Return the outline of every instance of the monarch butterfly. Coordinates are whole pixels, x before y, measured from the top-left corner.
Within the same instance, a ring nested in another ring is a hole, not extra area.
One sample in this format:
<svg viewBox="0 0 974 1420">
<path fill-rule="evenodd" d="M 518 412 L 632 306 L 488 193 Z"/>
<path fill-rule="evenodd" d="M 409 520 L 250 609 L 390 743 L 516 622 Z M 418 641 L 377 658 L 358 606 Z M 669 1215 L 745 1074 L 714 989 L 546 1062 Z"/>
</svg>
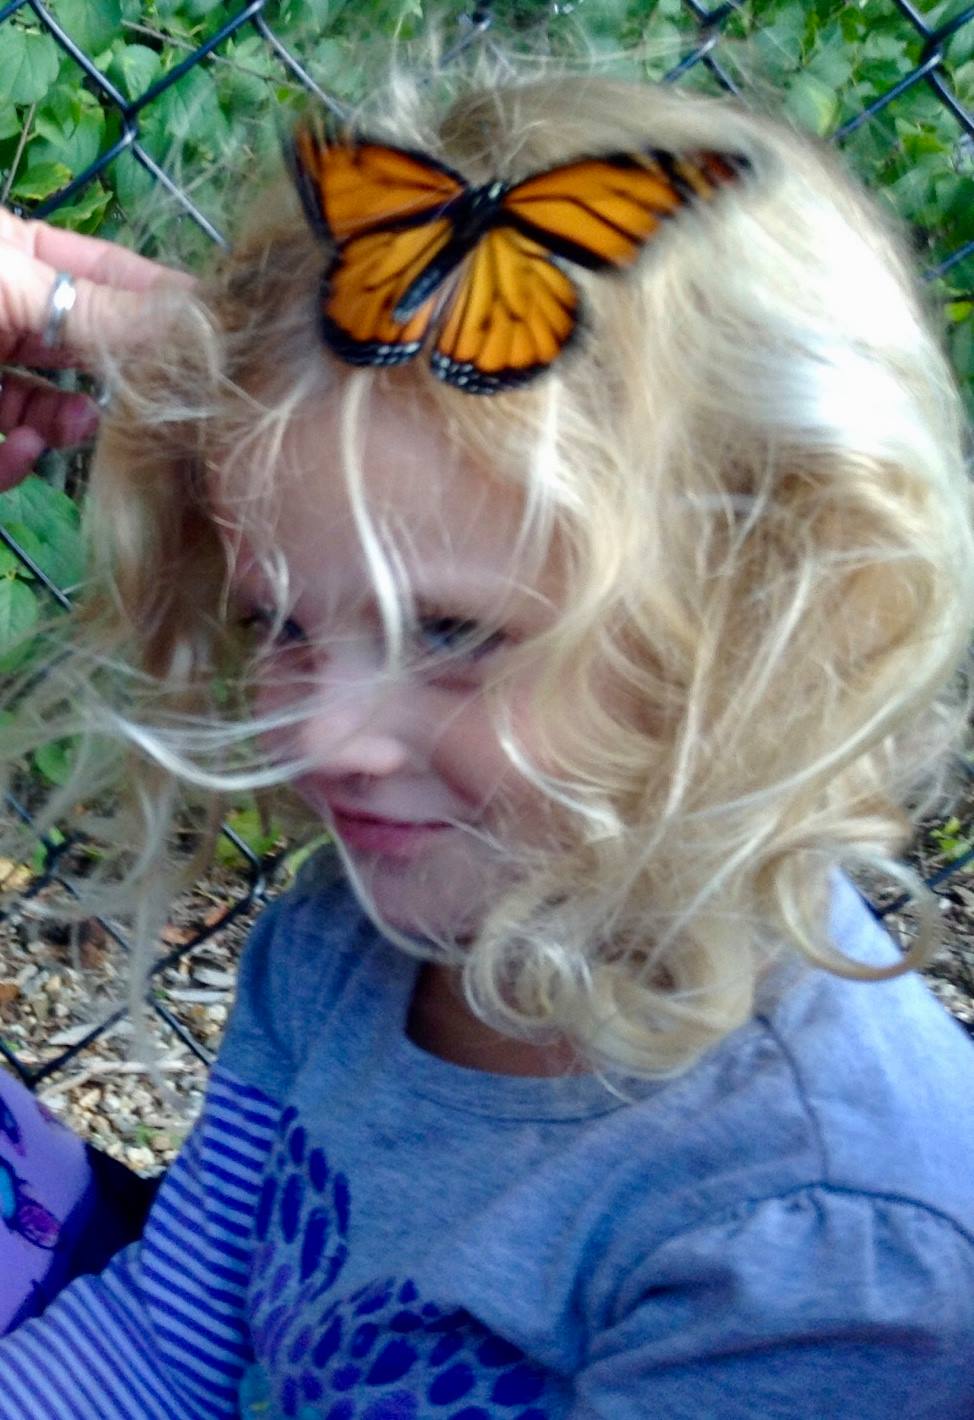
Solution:
<svg viewBox="0 0 974 1420">
<path fill-rule="evenodd" d="M 413 359 L 432 335 L 431 366 L 438 377 L 466 391 L 483 395 L 522 385 L 544 372 L 570 343 L 581 325 L 580 293 L 563 266 L 566 261 L 593 270 L 631 266 L 663 220 L 689 202 L 707 198 L 750 166 L 744 156 L 704 152 L 680 156 L 658 149 L 583 156 L 513 183 L 498 180 L 474 187 L 445 163 L 423 153 L 325 129 L 314 121 L 298 121 L 290 152 L 295 181 L 310 224 L 336 249 L 321 286 L 321 333 L 327 345 L 347 363 L 392 366 Z"/>
</svg>

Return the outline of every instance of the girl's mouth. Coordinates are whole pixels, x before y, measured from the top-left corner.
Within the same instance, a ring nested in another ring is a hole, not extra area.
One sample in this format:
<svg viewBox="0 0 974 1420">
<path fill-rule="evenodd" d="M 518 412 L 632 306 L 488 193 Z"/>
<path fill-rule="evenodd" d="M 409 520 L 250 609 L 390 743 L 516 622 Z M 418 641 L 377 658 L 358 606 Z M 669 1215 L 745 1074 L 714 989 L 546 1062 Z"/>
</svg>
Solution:
<svg viewBox="0 0 974 1420">
<path fill-rule="evenodd" d="M 378 853 L 398 858 L 408 858 L 423 848 L 434 834 L 451 826 L 441 822 L 401 822 L 364 815 L 353 815 L 332 809 L 335 831 L 347 846 L 361 851 Z"/>
</svg>

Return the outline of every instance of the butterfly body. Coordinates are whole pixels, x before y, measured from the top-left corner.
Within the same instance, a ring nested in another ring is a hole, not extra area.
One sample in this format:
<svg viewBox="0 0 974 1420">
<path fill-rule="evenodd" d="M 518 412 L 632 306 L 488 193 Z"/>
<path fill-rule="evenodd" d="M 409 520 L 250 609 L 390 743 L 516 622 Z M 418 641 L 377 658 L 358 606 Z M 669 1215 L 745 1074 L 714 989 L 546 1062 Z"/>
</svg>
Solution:
<svg viewBox="0 0 974 1420">
<path fill-rule="evenodd" d="M 46 1208 L 31 1197 L 25 1184 L 6 1161 L 0 1159 L 0 1218 L 10 1232 L 19 1235 L 37 1247 L 51 1249 L 55 1246 L 62 1225 Z"/>
<path fill-rule="evenodd" d="M 396 320 L 407 321 L 442 284 L 467 256 L 491 227 L 497 225 L 501 210 L 500 203 L 507 185 L 498 181 L 465 190 L 442 208 L 438 216 L 451 224 L 453 234 L 444 248 L 416 278 L 400 298 L 393 313 Z"/>
<path fill-rule="evenodd" d="M 300 124 L 294 138 L 291 167 L 310 223 L 335 249 L 321 286 L 321 331 L 327 345 L 346 362 L 362 365 L 396 365 L 412 359 L 430 342 L 432 371 L 440 378 L 471 393 L 493 393 L 527 383 L 548 368 L 576 337 L 582 321 L 580 293 L 569 272 L 571 263 L 594 271 L 630 267 L 660 224 L 688 202 L 706 198 L 749 165 L 746 160 L 707 153 L 681 157 L 655 148 L 585 157 L 509 182 L 498 178 L 475 186 L 443 162 L 422 153 Z"/>
</svg>

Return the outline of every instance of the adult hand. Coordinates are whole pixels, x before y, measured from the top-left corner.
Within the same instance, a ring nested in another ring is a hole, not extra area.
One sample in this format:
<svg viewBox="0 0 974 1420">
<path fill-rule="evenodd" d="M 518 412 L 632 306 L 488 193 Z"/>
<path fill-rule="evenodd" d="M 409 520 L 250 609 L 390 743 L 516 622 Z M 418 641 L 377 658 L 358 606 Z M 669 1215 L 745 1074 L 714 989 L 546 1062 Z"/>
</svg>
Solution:
<svg viewBox="0 0 974 1420">
<path fill-rule="evenodd" d="M 118 348 L 144 335 L 151 289 L 163 283 L 193 284 L 192 278 L 107 242 L 35 222 L 22 220 L 0 207 L 0 363 L 39 369 L 85 367 L 100 338 Z M 7 437 L 0 447 L 0 492 L 25 478 L 44 449 L 78 444 L 93 434 L 98 419 L 98 407 L 86 395 L 64 392 L 31 374 L 4 370 L 0 387 L 0 432 Z M 76 301 L 63 322 L 56 347 L 46 346 L 41 339 L 49 319 L 51 294 L 58 271 L 75 277 Z"/>
</svg>

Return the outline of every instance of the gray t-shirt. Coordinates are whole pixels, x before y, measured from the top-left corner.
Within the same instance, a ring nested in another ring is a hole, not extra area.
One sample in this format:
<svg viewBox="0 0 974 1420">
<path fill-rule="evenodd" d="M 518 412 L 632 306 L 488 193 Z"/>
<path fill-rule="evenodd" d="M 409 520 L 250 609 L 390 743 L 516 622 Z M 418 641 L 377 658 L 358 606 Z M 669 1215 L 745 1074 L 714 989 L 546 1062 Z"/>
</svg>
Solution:
<svg viewBox="0 0 974 1420">
<path fill-rule="evenodd" d="M 678 1079 L 627 1085 L 627 1103 L 590 1075 L 550 1079 L 495 1076 L 465 1069 L 421 1051 L 404 1032 L 418 965 L 381 939 L 343 884 L 320 883 L 313 873 L 261 917 L 244 956 L 238 998 L 201 1122 L 159 1194 L 144 1238 L 98 1278 L 78 1281 L 43 1316 L 0 1344 L 0 1420 L 244 1416 L 252 1420 L 755 1420 L 969 1420 L 974 1413 L 974 1049 L 917 978 L 858 984 L 814 970 L 765 995 L 759 1015 Z M 889 959 L 894 949 L 849 883 L 836 881 L 832 933 L 838 948 L 865 959 Z M 52 1380 L 69 1344 L 88 1351 L 86 1381 L 103 1408 L 76 1408 Z M 36 1410 L 22 1408 L 31 1366 Z M 99 1345 L 117 1358 L 113 1367 L 97 1360 Z"/>
</svg>

